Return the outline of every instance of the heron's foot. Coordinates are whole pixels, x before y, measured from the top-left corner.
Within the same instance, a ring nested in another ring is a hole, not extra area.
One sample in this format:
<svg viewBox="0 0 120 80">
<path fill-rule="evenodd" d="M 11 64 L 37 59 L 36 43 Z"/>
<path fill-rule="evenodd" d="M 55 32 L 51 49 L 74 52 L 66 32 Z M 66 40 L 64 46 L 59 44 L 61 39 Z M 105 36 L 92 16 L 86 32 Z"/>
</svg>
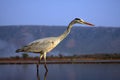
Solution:
<svg viewBox="0 0 120 80">
<path fill-rule="evenodd" d="M 36 68 L 39 68 L 40 62 L 39 60 L 36 66 L 38 67 Z"/>
<path fill-rule="evenodd" d="M 39 64 L 37 62 L 36 67 L 39 68 Z"/>
<path fill-rule="evenodd" d="M 47 73 L 48 71 L 48 69 L 46 65 L 44 65 L 44 66 L 46 70 Z"/>
</svg>

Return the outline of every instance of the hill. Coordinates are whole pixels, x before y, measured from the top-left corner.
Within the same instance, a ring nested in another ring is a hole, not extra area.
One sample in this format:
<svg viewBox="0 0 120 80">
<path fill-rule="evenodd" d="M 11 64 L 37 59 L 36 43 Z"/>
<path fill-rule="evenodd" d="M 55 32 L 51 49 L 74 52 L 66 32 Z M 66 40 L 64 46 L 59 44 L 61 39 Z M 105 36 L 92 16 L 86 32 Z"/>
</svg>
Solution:
<svg viewBox="0 0 120 80">
<path fill-rule="evenodd" d="M 51 53 L 52 54 L 58 55 L 59 54 L 69 55 L 78 54 L 85 54 L 102 53 L 120 53 L 120 28 L 106 27 L 73 27 L 71 32 L 69 36 L 58 45 Z M 34 40 L 41 38 L 53 36 L 57 36 L 64 32 L 64 30 L 67 28 L 64 26 L 1 26 L 0 29 L 0 57 L 3 57 L 16 55 L 15 50 L 20 47 L 25 45 Z"/>
</svg>

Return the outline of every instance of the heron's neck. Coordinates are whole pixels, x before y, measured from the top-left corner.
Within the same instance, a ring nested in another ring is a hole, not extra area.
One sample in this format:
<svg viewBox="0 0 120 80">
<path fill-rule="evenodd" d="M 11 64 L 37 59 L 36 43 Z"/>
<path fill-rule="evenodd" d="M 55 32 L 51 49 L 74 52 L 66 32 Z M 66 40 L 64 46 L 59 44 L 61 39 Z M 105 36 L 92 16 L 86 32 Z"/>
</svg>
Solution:
<svg viewBox="0 0 120 80">
<path fill-rule="evenodd" d="M 72 21 L 68 26 L 67 28 L 62 35 L 59 36 L 59 37 L 61 41 L 70 33 L 71 29 L 73 26 L 74 22 Z"/>
</svg>

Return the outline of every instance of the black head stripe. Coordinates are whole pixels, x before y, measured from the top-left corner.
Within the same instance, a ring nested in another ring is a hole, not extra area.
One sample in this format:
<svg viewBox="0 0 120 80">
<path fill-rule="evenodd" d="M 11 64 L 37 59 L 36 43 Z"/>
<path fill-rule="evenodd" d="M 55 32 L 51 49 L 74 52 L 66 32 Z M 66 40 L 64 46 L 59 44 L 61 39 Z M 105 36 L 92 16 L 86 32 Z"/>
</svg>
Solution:
<svg viewBox="0 0 120 80">
<path fill-rule="evenodd" d="M 76 18 L 74 19 L 76 20 L 80 20 L 82 19 Z"/>
</svg>

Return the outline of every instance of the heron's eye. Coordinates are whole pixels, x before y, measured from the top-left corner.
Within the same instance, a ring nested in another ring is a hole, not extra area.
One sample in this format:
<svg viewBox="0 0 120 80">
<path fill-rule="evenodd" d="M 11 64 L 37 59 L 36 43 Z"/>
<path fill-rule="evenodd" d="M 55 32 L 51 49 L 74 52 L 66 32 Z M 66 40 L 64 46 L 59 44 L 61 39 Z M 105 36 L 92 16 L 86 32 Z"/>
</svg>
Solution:
<svg viewBox="0 0 120 80">
<path fill-rule="evenodd" d="M 82 22 L 84 22 L 84 20 L 82 19 L 79 20 Z"/>
</svg>

